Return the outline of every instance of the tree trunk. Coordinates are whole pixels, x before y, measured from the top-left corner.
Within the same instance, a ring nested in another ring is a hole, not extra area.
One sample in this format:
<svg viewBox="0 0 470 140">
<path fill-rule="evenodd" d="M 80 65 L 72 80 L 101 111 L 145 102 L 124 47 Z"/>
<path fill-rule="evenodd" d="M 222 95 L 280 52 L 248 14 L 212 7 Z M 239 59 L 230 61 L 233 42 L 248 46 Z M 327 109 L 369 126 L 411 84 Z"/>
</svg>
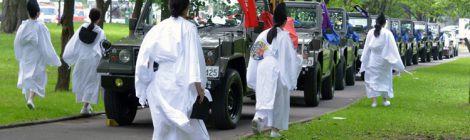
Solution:
<svg viewBox="0 0 470 140">
<path fill-rule="evenodd" d="M 169 18 L 171 14 L 170 12 L 169 5 L 169 1 L 167 0 L 162 0 L 162 5 L 160 6 L 161 8 L 161 20 L 163 21 L 165 19 Z"/>
<path fill-rule="evenodd" d="M 62 27 L 61 44 L 61 52 L 60 56 L 62 64 L 58 69 L 58 80 L 56 85 L 55 90 L 69 90 L 70 75 L 70 71 L 69 67 L 64 61 L 62 58 L 63 53 L 65 49 L 65 47 L 70 38 L 73 36 L 74 32 L 73 24 L 74 4 L 74 0 L 64 0 L 64 8 L 63 15 L 64 15 Z"/>
<path fill-rule="evenodd" d="M 23 20 L 28 19 L 29 16 L 27 12 L 26 6 L 27 0 L 3 0 L 3 12 L 4 18 L 1 25 L 1 30 L 6 33 L 12 33 L 16 31 L 17 29 L 21 24 Z"/>
<path fill-rule="evenodd" d="M 131 19 L 134 20 L 138 20 L 140 16 L 142 7 L 143 5 L 143 0 L 136 0 L 135 2 L 134 9 L 132 13 L 131 18 L 128 20 L 131 21 Z M 135 31 L 135 29 L 129 29 L 129 36 L 133 36 Z"/>
<path fill-rule="evenodd" d="M 103 1 L 105 0 L 96 0 L 96 4 L 97 8 L 101 10 L 101 19 L 98 23 L 99 26 L 103 29 L 104 29 L 103 23 L 104 25 L 106 13 L 111 3 L 111 0 L 106 0 L 106 2 Z"/>
</svg>

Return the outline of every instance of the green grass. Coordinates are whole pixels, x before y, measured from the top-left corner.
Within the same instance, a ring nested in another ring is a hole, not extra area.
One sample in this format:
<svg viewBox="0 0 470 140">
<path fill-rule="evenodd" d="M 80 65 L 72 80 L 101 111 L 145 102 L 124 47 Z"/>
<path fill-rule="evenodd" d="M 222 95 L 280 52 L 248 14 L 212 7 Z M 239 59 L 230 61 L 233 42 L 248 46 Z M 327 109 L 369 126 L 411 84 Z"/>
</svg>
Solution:
<svg viewBox="0 0 470 140">
<path fill-rule="evenodd" d="M 391 99 L 392 107 L 383 107 L 380 103 L 377 108 L 370 108 L 371 101 L 367 98 L 363 98 L 351 106 L 343 110 L 322 116 L 309 122 L 291 125 L 288 131 L 281 132 L 282 138 L 289 139 L 378 139 L 470 139 L 470 113 L 469 94 L 470 58 L 464 58 L 448 63 L 429 68 L 421 68 L 413 72 L 415 77 L 405 74 L 394 79 L 395 98 Z M 260 136 L 253 136 L 245 139 L 267 139 L 268 133 Z M 344 120 L 335 120 L 331 117 L 342 117 L 347 118 Z"/>
<path fill-rule="evenodd" d="M 71 92 L 64 92 L 66 91 L 58 92 L 54 91 L 55 85 L 57 81 L 57 67 L 47 67 L 47 71 L 48 81 L 46 89 L 46 96 L 42 99 L 37 97 L 35 100 L 36 110 L 32 111 L 26 107 L 26 101 L 24 97 L 21 93 L 21 90 L 16 87 L 18 75 L 18 64 L 14 56 L 13 43 L 15 35 L 11 34 L 0 33 L 0 103 L 0 125 L 49 119 L 80 114 L 79 113 L 82 105 L 75 102 L 75 95 Z M 116 24 L 105 24 L 105 30 L 108 40 L 114 42 L 128 35 L 128 29 L 126 25 Z M 61 27 L 54 24 L 47 24 L 50 32 L 53 44 L 57 53 L 60 54 L 60 45 Z M 103 101 L 101 98 L 97 105 L 93 105 L 95 112 L 104 110 Z M 77 29 L 80 24 L 76 24 L 73 26 Z"/>
</svg>

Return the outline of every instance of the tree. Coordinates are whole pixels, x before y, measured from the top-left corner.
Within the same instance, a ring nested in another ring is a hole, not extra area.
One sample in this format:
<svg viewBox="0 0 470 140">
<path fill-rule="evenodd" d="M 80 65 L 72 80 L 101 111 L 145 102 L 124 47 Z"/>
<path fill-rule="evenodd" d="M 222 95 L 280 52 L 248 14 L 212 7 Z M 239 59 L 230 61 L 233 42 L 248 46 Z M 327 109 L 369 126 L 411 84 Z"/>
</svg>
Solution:
<svg viewBox="0 0 470 140">
<path fill-rule="evenodd" d="M 21 24 L 23 20 L 28 19 L 29 15 L 28 15 L 26 6 L 27 4 L 27 0 L 3 0 L 3 12 L 4 18 L 1 25 L 1 30 L 6 33 L 12 33 L 16 31 L 17 29 Z"/>
<path fill-rule="evenodd" d="M 65 49 L 65 47 L 70 38 L 73 36 L 74 32 L 73 24 L 74 6 L 74 0 L 64 0 L 64 7 L 63 14 L 64 18 L 63 19 L 61 41 L 61 52 L 60 56 L 62 64 L 58 69 L 58 80 L 56 85 L 55 90 L 69 90 L 70 76 L 70 71 L 69 67 L 64 61 L 62 58 L 63 53 Z"/>
<path fill-rule="evenodd" d="M 111 0 L 106 0 L 106 2 L 103 1 L 105 0 L 96 0 L 96 4 L 97 8 L 101 10 L 101 19 L 98 24 L 103 30 L 104 28 L 104 26 L 103 25 L 105 21 L 105 17 L 107 10 L 108 10 L 111 3 Z"/>
<path fill-rule="evenodd" d="M 136 0 L 135 3 L 133 11 L 131 17 L 129 21 L 134 20 L 138 20 L 140 16 L 142 7 L 143 5 L 143 0 Z M 135 28 L 133 28 L 131 29 L 130 27 L 129 32 L 129 36 L 133 36 L 135 31 Z"/>
</svg>

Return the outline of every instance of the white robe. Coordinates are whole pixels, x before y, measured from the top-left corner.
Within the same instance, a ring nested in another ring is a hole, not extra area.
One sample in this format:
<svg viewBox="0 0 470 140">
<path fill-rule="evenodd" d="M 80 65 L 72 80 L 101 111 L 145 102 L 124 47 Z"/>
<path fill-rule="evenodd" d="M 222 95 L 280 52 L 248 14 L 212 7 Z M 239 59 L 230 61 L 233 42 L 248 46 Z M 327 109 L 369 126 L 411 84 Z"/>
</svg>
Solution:
<svg viewBox="0 0 470 140">
<path fill-rule="evenodd" d="M 194 82 L 200 82 L 203 87 L 206 85 L 206 68 L 201 45 L 196 26 L 192 23 L 180 17 L 176 18 L 170 17 L 152 28 L 145 37 L 141 46 L 137 61 L 135 78 L 136 94 L 142 104 L 142 99 L 147 99 L 152 116 L 154 128 L 153 140 L 193 140 L 210 139 L 203 121 L 189 118 L 190 113 L 198 95 Z M 157 62 L 159 65 L 158 71 L 153 72 L 153 62 Z"/>
<path fill-rule="evenodd" d="M 30 20 L 32 19 L 23 21 L 18 30 L 15 38 L 14 45 L 15 56 L 17 61 L 19 62 L 19 70 L 17 88 L 22 89 L 22 93 L 29 97 L 29 91 L 35 92 L 38 96 L 43 97 L 45 96 L 45 89 L 47 81 L 46 65 L 56 66 L 60 66 L 61 62 L 55 51 L 55 50 L 51 42 L 50 34 L 46 26 L 36 20 Z"/>
<path fill-rule="evenodd" d="M 380 35 L 377 37 L 374 36 L 374 29 L 370 30 L 367 35 L 363 53 L 361 59 L 362 63 L 361 67 L 360 72 L 365 72 L 365 83 L 366 91 L 368 98 L 382 96 L 386 98 L 393 98 L 393 80 L 392 69 L 393 69 L 399 72 L 406 70 L 402 62 L 393 34 L 387 29 L 382 28 L 380 32 Z"/>
<path fill-rule="evenodd" d="M 68 42 L 65 48 L 63 56 L 64 61 L 70 66 L 74 65 L 72 77 L 72 90 L 76 95 L 76 102 L 84 102 L 94 104 L 98 102 L 99 91 L 100 85 L 100 74 L 96 71 L 103 53 L 103 49 L 100 44 L 101 41 L 106 39 L 105 33 L 99 26 L 95 25 L 93 31 L 98 34 L 95 40 L 92 44 L 87 44 L 80 41 L 79 36 L 79 32 L 82 27 L 88 28 L 89 23 L 83 23 Z"/>
<path fill-rule="evenodd" d="M 297 87 L 297 79 L 300 72 L 302 61 L 301 57 L 297 55 L 288 32 L 277 28 L 278 32 L 277 37 L 273 39 L 272 44 L 268 45 L 267 49 L 264 53 L 264 60 L 254 60 L 251 56 L 247 70 L 247 83 L 249 87 L 255 89 L 256 93 L 256 109 L 255 118 L 260 117 L 265 126 L 273 127 L 284 130 L 288 129 L 290 98 L 290 92 Z M 258 37 L 255 42 L 256 43 L 260 41 L 264 42 L 264 44 L 268 44 L 267 37 L 269 30 L 264 30 Z"/>
</svg>

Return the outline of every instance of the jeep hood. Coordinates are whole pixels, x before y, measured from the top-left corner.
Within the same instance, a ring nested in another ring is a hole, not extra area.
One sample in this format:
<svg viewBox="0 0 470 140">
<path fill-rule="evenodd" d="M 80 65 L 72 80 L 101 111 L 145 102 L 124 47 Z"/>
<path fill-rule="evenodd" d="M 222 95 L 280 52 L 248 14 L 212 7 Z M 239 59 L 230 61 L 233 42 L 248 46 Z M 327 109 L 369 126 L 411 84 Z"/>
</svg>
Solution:
<svg viewBox="0 0 470 140">
<path fill-rule="evenodd" d="M 217 48 L 219 45 L 222 40 L 223 42 L 224 34 L 220 33 L 213 34 L 207 33 L 206 33 L 199 33 L 200 37 L 201 44 L 203 48 Z M 219 40 L 220 38 L 220 42 Z"/>
<path fill-rule="evenodd" d="M 311 34 L 304 32 L 297 32 L 298 38 L 298 44 L 300 45 L 304 44 L 308 44 L 313 38 L 312 34 Z"/>
</svg>

